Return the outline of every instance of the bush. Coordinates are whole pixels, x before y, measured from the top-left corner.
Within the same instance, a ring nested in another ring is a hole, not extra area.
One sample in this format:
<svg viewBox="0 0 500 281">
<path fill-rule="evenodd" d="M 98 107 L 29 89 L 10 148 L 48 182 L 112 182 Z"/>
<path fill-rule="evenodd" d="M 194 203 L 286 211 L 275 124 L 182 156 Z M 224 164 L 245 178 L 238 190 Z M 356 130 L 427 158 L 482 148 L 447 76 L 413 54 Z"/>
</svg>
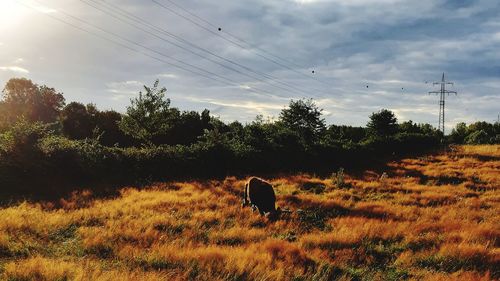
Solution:
<svg viewBox="0 0 500 281">
<path fill-rule="evenodd" d="M 20 120 L 13 125 L 10 129 L 0 135 L 0 188 L 0 192 L 4 192 L 15 187 L 18 182 L 33 178 L 41 178 L 47 170 L 46 164 L 43 160 L 43 154 L 39 148 L 39 141 L 49 134 L 48 126 L 40 123 L 30 123 L 24 120 Z"/>
<path fill-rule="evenodd" d="M 465 123 L 459 123 L 453 130 L 449 137 L 448 135 L 448 140 L 450 143 L 459 144 L 500 144 L 500 123 L 498 122 L 493 124 L 485 122 L 476 122 L 467 126 Z"/>
<path fill-rule="evenodd" d="M 476 131 L 468 135 L 465 139 L 465 143 L 470 144 L 487 144 L 490 142 L 490 138 L 487 133 L 483 130 L 479 130 L 481 131 Z"/>
<path fill-rule="evenodd" d="M 388 138 L 373 138 L 366 141 L 361 145 L 357 144 L 341 147 L 337 145 L 319 144 L 303 147 L 292 132 L 271 126 L 266 127 L 264 147 L 230 136 L 231 132 L 207 131 L 202 139 L 192 145 L 166 145 L 122 148 L 101 145 L 99 138 L 79 140 L 71 140 L 55 134 L 49 130 L 47 125 L 25 123 L 21 123 L 1 135 L 0 166 L 0 182 L 11 190 L 22 185 L 32 191 L 44 192 L 61 185 L 83 186 L 98 182 L 120 184 L 139 184 L 169 179 L 192 178 L 212 178 L 223 177 L 229 174 L 310 171 L 324 171 L 350 163 L 349 168 L 357 168 L 364 163 L 371 163 L 389 150 L 397 153 L 434 148 L 438 142 L 436 138 L 417 134 L 401 134 Z M 340 187 L 349 187 L 342 181 L 342 170 L 335 177 L 335 184 Z"/>
</svg>

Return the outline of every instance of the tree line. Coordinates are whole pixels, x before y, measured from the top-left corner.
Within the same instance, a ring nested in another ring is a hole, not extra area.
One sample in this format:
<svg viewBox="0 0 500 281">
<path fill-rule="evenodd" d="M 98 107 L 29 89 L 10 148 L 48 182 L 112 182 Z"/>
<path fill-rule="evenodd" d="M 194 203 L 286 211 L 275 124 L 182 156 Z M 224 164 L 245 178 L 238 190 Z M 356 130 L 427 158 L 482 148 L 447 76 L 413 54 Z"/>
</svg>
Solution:
<svg viewBox="0 0 500 281">
<path fill-rule="evenodd" d="M 311 99 L 292 100 L 280 113 L 276 121 L 265 120 L 263 116 L 257 116 L 254 121 L 244 124 L 237 121 L 228 124 L 211 115 L 209 111 L 185 111 L 172 107 L 165 88 L 160 86 L 158 80 L 150 87 L 146 86 L 131 102 L 124 114 L 111 110 L 99 110 L 95 105 L 72 102 L 67 104 L 63 94 L 45 85 L 38 85 L 25 78 L 13 78 L 6 83 L 0 103 L 0 186 L 3 191 L 44 191 L 64 185 L 82 185 L 100 181 L 122 183 L 136 182 L 188 177 L 216 177 L 231 174 L 287 172 L 304 171 L 331 171 L 341 166 L 355 168 L 386 155 L 398 155 L 421 152 L 434 149 L 445 143 L 469 144 L 500 143 L 500 123 L 477 122 L 469 125 L 459 123 L 449 136 L 444 136 L 430 124 L 419 124 L 409 121 L 398 123 L 395 114 L 386 108 L 371 114 L 365 127 L 326 124 L 322 111 Z"/>
</svg>

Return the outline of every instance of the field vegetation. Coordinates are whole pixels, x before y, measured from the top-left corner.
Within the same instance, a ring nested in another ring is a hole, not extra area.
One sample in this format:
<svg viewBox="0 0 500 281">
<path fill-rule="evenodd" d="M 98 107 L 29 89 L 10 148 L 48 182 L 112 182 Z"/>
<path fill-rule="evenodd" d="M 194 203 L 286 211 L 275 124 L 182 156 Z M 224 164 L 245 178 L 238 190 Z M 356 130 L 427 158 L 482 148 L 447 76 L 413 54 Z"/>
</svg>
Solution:
<svg viewBox="0 0 500 281">
<path fill-rule="evenodd" d="M 448 154 L 435 154 L 398 160 L 376 169 L 360 172 L 338 169 L 330 177 L 307 174 L 281 175 L 269 179 L 277 191 L 277 205 L 286 210 L 277 221 L 270 221 L 248 208 L 241 208 L 241 198 L 245 177 L 228 177 L 223 180 L 177 181 L 156 183 L 144 188 L 122 188 L 117 196 L 100 197 L 90 191 L 81 191 L 60 200 L 14 203 L 0 209 L 0 279 L 5 280 L 407 280 L 499 280 L 500 273 L 500 145 L 456 146 Z"/>
</svg>

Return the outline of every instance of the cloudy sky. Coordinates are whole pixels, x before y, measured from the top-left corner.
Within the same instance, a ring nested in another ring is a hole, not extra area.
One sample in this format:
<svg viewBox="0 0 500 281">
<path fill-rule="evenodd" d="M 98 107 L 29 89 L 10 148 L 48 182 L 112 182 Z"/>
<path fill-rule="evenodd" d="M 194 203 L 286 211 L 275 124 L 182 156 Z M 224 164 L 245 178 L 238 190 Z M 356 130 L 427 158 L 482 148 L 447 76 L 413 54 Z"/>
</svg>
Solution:
<svg viewBox="0 0 500 281">
<path fill-rule="evenodd" d="M 442 72 L 456 84 L 450 88 L 460 94 L 447 97 L 446 109 L 448 129 L 458 122 L 495 121 L 500 113 L 500 1 L 493 0 L 217 0 L 0 0 L 0 84 L 4 85 L 11 77 L 26 77 L 37 83 L 51 86 L 64 93 L 67 101 L 93 102 L 101 109 L 113 109 L 124 112 L 129 100 L 139 92 L 144 84 L 151 85 L 157 78 L 167 89 L 173 105 L 185 110 L 201 110 L 206 108 L 224 120 L 252 121 L 258 113 L 275 118 L 290 99 L 313 98 L 324 111 L 327 123 L 365 125 L 371 112 L 386 108 L 394 111 L 400 121 L 410 120 L 438 125 L 438 97 L 426 92 L 439 89 L 430 83 L 441 79 Z"/>
</svg>

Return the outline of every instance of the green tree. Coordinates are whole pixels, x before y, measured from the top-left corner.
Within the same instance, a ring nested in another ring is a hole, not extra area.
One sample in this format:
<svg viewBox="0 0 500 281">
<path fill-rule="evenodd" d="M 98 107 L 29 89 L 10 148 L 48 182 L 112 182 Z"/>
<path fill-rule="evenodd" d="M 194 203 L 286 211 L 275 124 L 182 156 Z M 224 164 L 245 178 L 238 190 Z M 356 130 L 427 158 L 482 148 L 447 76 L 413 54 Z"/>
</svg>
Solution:
<svg viewBox="0 0 500 281">
<path fill-rule="evenodd" d="M 145 93 L 139 91 L 139 97 L 131 99 L 131 105 L 127 107 L 126 114 L 119 123 L 120 129 L 126 134 L 146 145 L 160 144 L 162 139 L 172 127 L 175 116 L 179 113 L 177 109 L 174 110 L 170 108 L 170 99 L 165 98 L 166 88 L 159 88 L 159 80 L 156 80 L 153 87 L 144 86 Z"/>
<path fill-rule="evenodd" d="M 431 125 L 427 123 L 420 123 L 418 125 L 420 133 L 425 135 L 438 137 L 439 138 L 443 137 L 443 135 L 441 131 Z"/>
<path fill-rule="evenodd" d="M 462 122 L 459 122 L 452 131 L 449 137 L 451 143 L 459 144 L 463 144 L 468 134 L 468 129 L 466 123 Z"/>
<path fill-rule="evenodd" d="M 92 116 L 87 109 L 87 107 L 81 103 L 77 102 L 71 102 L 62 110 L 61 115 L 62 130 L 65 136 L 71 139 L 83 139 L 88 138 L 92 136 L 92 132 L 95 127 L 95 123 Z"/>
<path fill-rule="evenodd" d="M 398 129 L 397 119 L 392 111 L 385 109 L 383 109 L 378 112 L 374 113 L 370 116 L 370 120 L 367 124 L 367 128 L 370 135 L 378 137 L 387 137 L 395 135 L 397 133 Z"/>
<path fill-rule="evenodd" d="M 494 136 L 495 134 L 495 129 L 494 124 L 489 123 L 484 121 L 479 121 L 469 125 L 468 130 L 469 134 L 474 132 L 483 130 L 488 136 Z"/>
<path fill-rule="evenodd" d="M 10 125 L 9 119 L 10 119 L 8 115 L 8 108 L 4 102 L 0 101 L 0 133 L 4 132 L 5 131 L 9 128 L 11 124 Z"/>
<path fill-rule="evenodd" d="M 488 144 L 490 141 L 490 135 L 489 137 L 485 130 L 478 130 L 480 131 L 475 131 L 470 134 L 465 138 L 465 142 L 468 144 Z"/>
<path fill-rule="evenodd" d="M 319 109 L 312 99 L 302 99 L 297 101 L 291 100 L 288 107 L 288 108 L 283 109 L 280 114 L 279 121 L 285 128 L 297 132 L 300 137 L 305 144 L 312 144 L 317 142 L 326 129 L 325 121 L 322 117 L 322 109 Z"/>
<path fill-rule="evenodd" d="M 398 126 L 399 128 L 399 132 L 404 133 L 411 133 L 415 134 L 418 133 L 422 133 L 418 124 L 412 122 L 414 121 L 411 120 L 400 123 Z"/>
<path fill-rule="evenodd" d="M 50 88 L 46 86 L 40 86 L 25 78 L 13 78 L 7 82 L 2 92 L 3 96 L 0 102 L 2 111 L 0 121 L 7 125 L 15 123 L 20 117 L 29 122 L 38 122 L 49 123 L 57 121 L 59 114 L 65 103 L 65 100 L 62 93 L 58 93 L 54 88 Z"/>
<path fill-rule="evenodd" d="M 341 143 L 358 143 L 365 138 L 366 134 L 366 129 L 362 127 L 355 127 L 344 125 L 330 125 L 324 135 L 324 143 L 328 144 Z"/>
<path fill-rule="evenodd" d="M 125 135 L 123 131 L 119 127 L 119 123 L 122 119 L 122 115 L 118 112 L 111 110 L 104 111 L 99 111 L 96 117 L 95 123 L 97 128 L 103 133 L 100 139 L 101 144 L 108 146 L 116 145 L 117 144 L 121 146 L 129 146 L 133 144 L 133 139 L 129 136 Z"/>
</svg>

